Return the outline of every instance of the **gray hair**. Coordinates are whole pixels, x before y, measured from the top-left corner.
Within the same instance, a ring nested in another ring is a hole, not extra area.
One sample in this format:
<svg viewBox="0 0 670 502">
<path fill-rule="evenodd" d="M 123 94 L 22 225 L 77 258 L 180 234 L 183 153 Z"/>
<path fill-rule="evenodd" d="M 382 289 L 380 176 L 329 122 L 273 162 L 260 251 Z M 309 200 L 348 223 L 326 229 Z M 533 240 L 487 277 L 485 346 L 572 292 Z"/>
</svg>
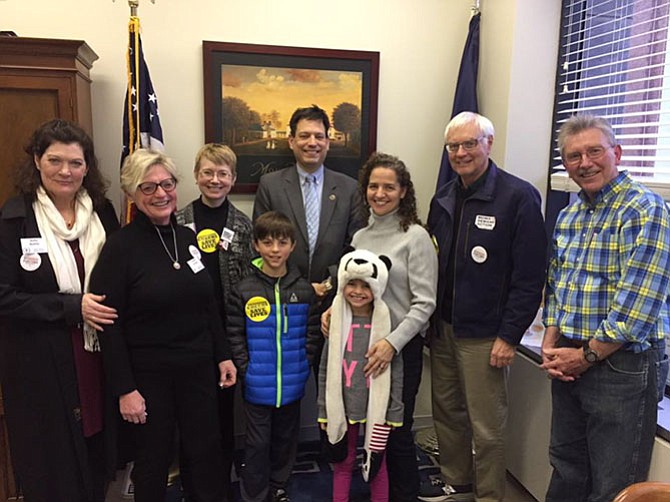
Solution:
<svg viewBox="0 0 670 502">
<path fill-rule="evenodd" d="M 564 153 L 564 149 L 567 138 L 575 135 L 589 129 L 597 129 L 603 133 L 612 147 L 617 145 L 615 135 L 611 125 L 606 119 L 587 114 L 579 114 L 577 115 L 572 115 L 560 128 L 557 139 L 557 145 L 562 157 Z"/>
<path fill-rule="evenodd" d="M 121 172 L 121 188 L 129 195 L 134 194 L 140 184 L 141 184 L 149 169 L 155 165 L 162 165 L 175 180 L 178 180 L 178 172 L 174 161 L 164 153 L 148 149 L 138 149 L 130 155 L 124 160 Z"/>
<path fill-rule="evenodd" d="M 477 113 L 466 111 L 464 111 L 453 117 L 446 127 L 444 135 L 446 141 L 448 135 L 451 129 L 474 123 L 482 136 L 489 138 L 495 135 L 494 127 L 491 121 L 487 118 Z"/>
</svg>

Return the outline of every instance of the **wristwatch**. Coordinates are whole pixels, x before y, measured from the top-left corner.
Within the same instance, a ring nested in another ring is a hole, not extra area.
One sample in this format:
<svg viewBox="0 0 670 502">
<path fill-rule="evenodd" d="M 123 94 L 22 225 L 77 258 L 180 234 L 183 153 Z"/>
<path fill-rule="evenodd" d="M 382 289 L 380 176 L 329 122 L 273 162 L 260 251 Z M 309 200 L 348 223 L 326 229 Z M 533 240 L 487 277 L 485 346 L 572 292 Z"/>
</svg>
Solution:
<svg viewBox="0 0 670 502">
<path fill-rule="evenodd" d="M 593 349 L 589 345 L 587 341 L 583 346 L 583 351 L 584 359 L 590 364 L 594 364 L 600 361 L 599 353 Z"/>
</svg>

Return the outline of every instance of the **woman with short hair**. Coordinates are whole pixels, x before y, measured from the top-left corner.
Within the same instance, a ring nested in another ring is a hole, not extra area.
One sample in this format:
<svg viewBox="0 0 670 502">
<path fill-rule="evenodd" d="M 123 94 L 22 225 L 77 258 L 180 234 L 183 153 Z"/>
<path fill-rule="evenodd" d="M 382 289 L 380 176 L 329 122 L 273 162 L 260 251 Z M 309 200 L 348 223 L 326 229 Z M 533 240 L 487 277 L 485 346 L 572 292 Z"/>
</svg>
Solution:
<svg viewBox="0 0 670 502">
<path fill-rule="evenodd" d="M 212 282 L 204 267 L 193 233 L 175 222 L 177 170 L 172 160 L 160 152 L 141 149 L 126 158 L 121 175 L 121 187 L 138 208 L 134 220 L 109 239 L 102 251 L 91 280 L 91 287 L 106 295 L 106 302 L 117 310 L 118 320 L 100 334 L 104 359 L 111 390 L 118 399 L 119 411 L 124 420 L 133 425 L 137 450 L 133 474 L 136 502 L 164 501 L 169 464 L 171 460 L 175 425 L 179 431 L 182 463 L 187 466 L 192 486 L 191 497 L 198 502 L 220 502 L 222 496 L 220 441 L 217 418 L 216 381 L 222 387 L 234 385 L 236 375 L 214 297 Z"/>
<path fill-rule="evenodd" d="M 208 143 L 199 150 L 196 156 L 193 174 L 201 195 L 176 213 L 177 223 L 187 226 L 195 232 L 199 250 L 202 254 L 202 260 L 210 275 L 214 284 L 215 295 L 225 330 L 225 309 L 233 286 L 250 273 L 253 254 L 252 241 L 252 225 L 250 219 L 230 202 L 228 195 L 236 182 L 237 174 L 236 169 L 237 157 L 230 147 L 217 143 Z M 221 389 L 218 395 L 219 422 L 222 441 L 224 491 L 227 499 L 232 502 L 233 498 L 231 479 L 231 472 L 235 447 L 234 440 L 234 416 L 235 386 Z"/>
</svg>

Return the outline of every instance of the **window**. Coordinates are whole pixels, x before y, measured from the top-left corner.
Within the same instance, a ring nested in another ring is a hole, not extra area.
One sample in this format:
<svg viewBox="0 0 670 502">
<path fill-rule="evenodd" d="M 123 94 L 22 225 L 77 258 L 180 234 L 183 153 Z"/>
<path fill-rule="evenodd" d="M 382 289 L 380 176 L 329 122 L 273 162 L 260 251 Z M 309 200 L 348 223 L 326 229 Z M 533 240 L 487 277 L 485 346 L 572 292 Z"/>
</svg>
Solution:
<svg viewBox="0 0 670 502">
<path fill-rule="evenodd" d="M 623 149 L 621 167 L 670 201 L 670 58 L 666 58 L 669 41 L 670 0 L 563 0 L 562 24 L 557 73 L 550 173 L 551 177 L 550 190 L 547 199 L 546 221 L 551 233 L 557 214 L 574 196 L 564 192 L 578 192 L 578 186 L 568 178 L 562 165 L 556 142 L 556 134 L 562 123 L 570 116 L 577 113 L 589 113 L 607 118 L 613 126 L 618 140 Z M 665 351 L 670 355 L 670 343 Z M 667 382 L 670 387 L 670 375 Z"/>
<path fill-rule="evenodd" d="M 610 121 L 623 148 L 621 167 L 670 200 L 670 60 L 666 60 L 669 31 L 670 0 L 564 0 L 558 65 L 554 116 L 555 132 L 570 115 L 581 112 L 602 116 Z M 560 160 L 554 137 L 552 141 L 551 190 L 578 191 L 577 186 L 568 179 Z"/>
</svg>

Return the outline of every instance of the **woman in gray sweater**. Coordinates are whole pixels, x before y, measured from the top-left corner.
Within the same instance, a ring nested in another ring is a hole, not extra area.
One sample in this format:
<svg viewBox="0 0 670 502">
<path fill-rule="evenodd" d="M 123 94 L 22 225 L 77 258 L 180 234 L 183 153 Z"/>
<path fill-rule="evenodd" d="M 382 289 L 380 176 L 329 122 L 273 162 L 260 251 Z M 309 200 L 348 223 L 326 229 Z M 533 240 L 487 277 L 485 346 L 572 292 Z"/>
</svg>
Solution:
<svg viewBox="0 0 670 502">
<path fill-rule="evenodd" d="M 402 353 L 404 367 L 403 388 L 404 419 L 403 426 L 392 431 L 387 448 L 387 458 L 391 501 L 415 501 L 419 488 L 419 477 L 412 431 L 414 407 L 421 378 L 423 335 L 436 305 L 436 293 L 438 268 L 436 251 L 428 233 L 422 226 L 417 214 L 415 191 L 405 164 L 395 156 L 374 152 L 360 171 L 359 188 L 368 225 L 353 235 L 352 246 L 388 256 L 392 263 L 386 290 L 383 297 L 391 313 L 391 333 L 368 350 L 366 372 L 376 375 L 386 370 L 395 354 Z"/>
</svg>

